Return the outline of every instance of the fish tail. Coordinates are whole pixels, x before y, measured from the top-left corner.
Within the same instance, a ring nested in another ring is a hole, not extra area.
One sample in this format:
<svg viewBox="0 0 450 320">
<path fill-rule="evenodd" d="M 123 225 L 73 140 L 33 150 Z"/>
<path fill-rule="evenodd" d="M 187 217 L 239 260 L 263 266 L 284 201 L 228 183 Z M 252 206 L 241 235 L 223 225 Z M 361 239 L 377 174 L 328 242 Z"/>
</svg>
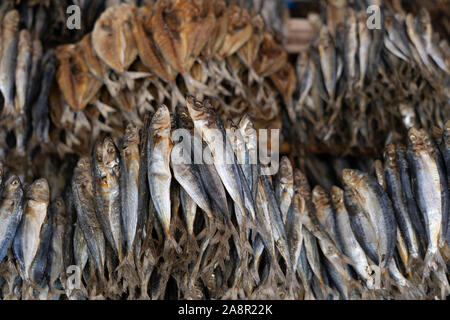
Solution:
<svg viewBox="0 0 450 320">
<path fill-rule="evenodd" d="M 441 254 L 437 248 L 435 249 L 428 249 L 425 256 L 424 263 L 423 277 L 422 279 L 423 283 L 427 277 L 428 278 L 430 274 L 430 271 L 436 271 L 436 272 L 440 269 L 446 270 L 447 269 L 444 261 Z"/>
<path fill-rule="evenodd" d="M 139 278 L 138 274 L 136 270 L 136 264 L 135 266 L 133 251 L 131 250 L 127 255 L 120 263 L 118 267 L 116 268 L 115 272 L 117 272 L 119 280 L 121 278 L 122 278 L 126 279 L 128 284 L 134 284 L 137 286 L 139 283 Z"/>
<path fill-rule="evenodd" d="M 5 120 L 10 120 L 14 118 L 15 112 L 16 110 L 13 102 L 8 102 L 5 98 L 4 107 L 2 111 L 2 119 Z"/>
</svg>

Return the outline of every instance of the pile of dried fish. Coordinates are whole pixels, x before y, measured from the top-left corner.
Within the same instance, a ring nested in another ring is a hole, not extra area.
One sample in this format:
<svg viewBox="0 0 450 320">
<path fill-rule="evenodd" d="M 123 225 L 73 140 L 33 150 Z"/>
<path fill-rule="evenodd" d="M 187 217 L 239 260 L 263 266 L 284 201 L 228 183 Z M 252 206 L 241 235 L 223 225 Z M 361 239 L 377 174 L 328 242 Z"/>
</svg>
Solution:
<svg viewBox="0 0 450 320">
<path fill-rule="evenodd" d="M 433 31 L 429 13 L 423 8 L 417 16 L 403 12 L 393 12 L 382 6 L 378 16 L 366 14 L 366 6 L 360 11 L 355 10 L 349 5 L 343 8 L 342 20 L 334 20 L 335 16 L 330 15 L 323 26 L 319 20 L 314 22 L 318 37 L 311 50 L 300 54 L 297 61 L 297 76 L 299 83 L 294 94 L 295 106 L 295 120 L 298 137 L 307 150 L 319 153 L 328 153 L 339 156 L 368 154 L 374 156 L 381 151 L 386 141 L 394 142 L 403 136 L 410 127 L 418 125 L 429 130 L 434 123 L 440 126 L 450 117 L 449 99 L 450 63 L 448 55 L 449 50 L 447 39 L 440 39 L 438 34 Z M 376 26 L 376 18 L 379 18 L 379 26 Z M 374 23 L 373 28 L 369 28 L 369 23 Z"/>
<path fill-rule="evenodd" d="M 56 74 L 57 90 L 52 91 L 50 102 L 52 129 L 50 140 L 56 147 L 59 154 L 71 153 L 86 154 L 100 132 L 123 133 L 125 122 L 132 122 L 141 128 L 143 116 L 147 110 L 154 112 L 158 105 L 165 104 L 174 112 L 176 104 L 185 103 L 184 94 L 195 94 L 199 98 L 208 97 L 225 118 L 238 119 L 246 113 L 253 117 L 257 127 L 281 128 L 280 105 L 289 101 L 295 86 L 295 71 L 287 61 L 287 54 L 283 48 L 265 28 L 263 20 L 259 15 L 252 16 L 244 9 L 235 5 L 226 6 L 225 1 L 161 0 L 138 8 L 134 5 L 125 3 L 107 8 L 96 21 L 92 32 L 87 34 L 77 43 L 59 46 L 54 50 L 59 64 Z"/>
<path fill-rule="evenodd" d="M 4 182 L 3 168 L 0 207 L 0 296 L 4 299 L 213 299 L 234 298 L 347 299 L 444 298 L 450 291 L 447 266 L 450 262 L 448 223 L 450 170 L 450 120 L 442 130 L 435 127 L 432 137 L 424 130 L 410 128 L 406 147 L 395 143 L 386 147 L 384 162 L 378 161 L 375 176 L 354 169 L 343 169 L 341 179 L 342 187 L 333 186 L 329 192 L 319 185 L 311 189 L 306 176 L 284 156 L 279 163 L 280 169 L 275 176 L 266 175 L 267 168 L 253 158 L 258 146 L 256 133 L 247 115 L 236 124 L 229 122 L 225 126 L 209 101 L 200 102 L 189 95 L 185 105 L 179 104 L 173 118 L 165 105 L 160 106 L 152 117 L 148 112 L 142 132 L 133 124 L 127 125 L 124 135 L 115 141 L 108 135 L 96 140 L 91 156 L 80 157 L 63 193 L 50 195 L 51 188 L 45 179 L 38 179 L 23 188 L 17 175 L 10 175 Z M 199 154 L 204 156 L 201 161 L 193 161 Z"/>
</svg>

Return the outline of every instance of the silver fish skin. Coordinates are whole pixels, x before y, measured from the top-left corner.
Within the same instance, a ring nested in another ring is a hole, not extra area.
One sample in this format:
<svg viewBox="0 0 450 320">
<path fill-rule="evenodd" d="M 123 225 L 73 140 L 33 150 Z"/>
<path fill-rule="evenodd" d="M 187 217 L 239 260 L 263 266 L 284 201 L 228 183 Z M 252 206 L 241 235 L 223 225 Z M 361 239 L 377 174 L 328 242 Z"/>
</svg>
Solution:
<svg viewBox="0 0 450 320">
<path fill-rule="evenodd" d="M 91 174 L 91 165 L 88 157 L 82 157 L 78 162 L 73 174 L 72 188 L 74 199 L 74 203 L 76 210 L 79 224 L 88 248 L 89 254 L 102 280 L 105 279 L 104 271 L 105 261 L 105 241 L 102 229 L 97 217 L 94 200 L 93 191 L 93 180 Z"/>
<path fill-rule="evenodd" d="M 131 124 L 129 124 L 125 130 L 124 138 L 121 147 L 121 160 L 120 164 L 121 168 L 120 181 L 122 219 L 127 256 L 128 255 L 132 254 L 139 220 L 139 210 L 138 206 L 139 200 L 139 187 L 140 153 L 139 146 L 140 142 L 139 131 L 137 127 Z"/>
<path fill-rule="evenodd" d="M 410 39 L 418 53 L 424 65 L 429 68 L 431 67 L 427 52 L 426 53 L 425 45 L 422 40 L 416 28 L 416 22 L 412 14 L 410 12 L 406 17 L 406 21 L 405 19 L 407 33 Z"/>
<path fill-rule="evenodd" d="M 305 201 L 298 193 L 294 193 L 292 201 L 290 207 L 288 211 L 286 223 L 286 233 L 288 241 L 289 249 L 289 253 L 291 258 L 292 270 L 297 270 L 300 255 L 303 243 L 302 229 L 301 216 L 305 214 Z"/>
<path fill-rule="evenodd" d="M 422 129 L 420 130 L 424 137 L 424 141 L 428 151 L 433 158 L 436 164 L 439 176 L 441 186 L 442 210 L 442 227 L 440 235 L 440 240 L 439 242 L 441 247 L 443 246 L 446 238 L 447 227 L 450 211 L 450 191 L 448 188 L 448 184 L 445 165 L 444 161 L 438 146 L 434 139 L 430 136 L 426 130 Z"/>
<path fill-rule="evenodd" d="M 19 42 L 17 59 L 17 63 L 15 73 L 16 99 L 17 97 L 16 109 L 19 115 L 25 113 L 26 95 L 26 91 L 28 87 L 29 74 L 32 61 L 32 45 L 31 38 L 30 34 L 27 29 L 22 29 L 19 34 Z"/>
<path fill-rule="evenodd" d="M 88 249 L 87 244 L 84 238 L 82 230 L 78 221 L 75 225 L 74 238 L 73 244 L 74 246 L 73 250 L 74 254 L 74 262 L 80 269 L 82 273 L 88 261 L 89 257 Z"/>
<path fill-rule="evenodd" d="M 194 125 L 190 117 L 189 112 L 186 106 L 179 104 L 176 108 L 176 120 L 178 128 L 186 130 L 190 133 L 191 144 L 191 148 L 193 155 L 193 160 L 191 156 L 191 159 L 194 165 L 194 173 L 198 175 L 203 186 L 208 186 L 209 187 L 204 189 L 211 199 L 210 204 L 214 203 L 224 217 L 228 216 L 228 207 L 225 189 L 213 164 L 206 164 L 204 160 L 200 163 L 196 160 L 198 155 L 202 155 L 203 160 L 204 151 L 208 154 L 210 153 L 206 142 L 202 141 L 201 137 L 194 133 Z"/>
<path fill-rule="evenodd" d="M 122 217 L 120 181 L 120 177 L 121 173 L 120 168 L 120 162 L 119 152 L 114 142 L 110 136 L 106 136 L 103 141 L 98 143 L 94 151 L 92 162 L 94 185 L 93 183 L 94 199 L 97 209 L 96 213 L 106 238 L 117 256 L 120 263 L 123 258 Z"/>
<path fill-rule="evenodd" d="M 350 258 L 356 271 L 369 289 L 373 289 L 374 281 L 371 275 L 372 271 L 368 260 L 364 251 L 357 240 L 353 232 L 348 212 L 344 202 L 344 191 L 336 186 L 331 187 L 331 197 L 334 209 L 337 230 L 341 240 L 343 253 Z"/>
<path fill-rule="evenodd" d="M 276 178 L 277 182 L 275 188 L 275 195 L 279 205 L 280 210 L 282 217 L 283 223 L 286 224 L 287 215 L 294 195 L 294 174 L 291 162 L 287 157 L 283 156 L 280 162 L 280 167 Z"/>
<path fill-rule="evenodd" d="M 358 170 L 344 169 L 342 173 L 343 182 L 346 188 L 351 189 L 356 197 L 356 200 L 364 211 L 373 227 L 376 233 L 378 246 L 377 251 L 380 258 L 379 261 L 382 267 L 388 266 L 394 252 L 396 241 L 396 233 L 397 227 L 394 212 L 390 200 L 380 185 L 370 176 Z"/>
<path fill-rule="evenodd" d="M 40 246 L 41 236 L 41 232 L 44 226 L 48 221 L 47 210 L 49 203 L 50 192 L 48 184 L 45 179 L 38 179 L 31 184 L 26 191 L 24 208 L 21 222 L 17 230 L 14 240 L 14 253 L 25 281 L 29 283 L 33 277 L 31 268 Z"/>
<path fill-rule="evenodd" d="M 302 51 L 299 55 L 296 63 L 297 75 L 299 80 L 299 84 L 298 88 L 300 96 L 298 100 L 298 104 L 296 109 L 301 108 L 307 97 L 313 85 L 314 81 L 315 69 L 314 71 L 315 64 L 311 63 L 309 55 L 306 51 Z"/>
<path fill-rule="evenodd" d="M 263 230 L 263 233 L 261 237 L 261 240 L 269 253 L 272 259 L 273 260 L 277 260 L 276 256 L 275 247 L 274 233 L 272 231 L 272 225 L 270 215 L 269 202 L 262 183 L 259 179 L 256 205 L 257 207 L 256 214 L 257 221 Z"/>
<path fill-rule="evenodd" d="M 250 155 L 247 145 L 239 127 L 229 120 L 226 127 L 226 132 L 229 139 L 237 160 L 238 165 L 240 166 L 246 182 L 251 193 L 253 180 L 252 179 L 252 167 Z"/>
<path fill-rule="evenodd" d="M 29 74 L 28 85 L 26 95 L 26 101 L 31 104 L 38 96 L 40 87 L 41 71 L 41 64 L 43 53 L 42 42 L 38 39 L 32 39 L 32 59 L 31 66 Z"/>
<path fill-rule="evenodd" d="M 418 28 L 418 32 L 424 44 L 426 51 L 436 64 L 440 68 L 448 74 L 450 74 L 450 68 L 449 63 L 445 60 L 445 56 L 436 43 L 433 38 L 433 31 L 430 14 L 424 7 L 419 12 L 417 19 Z"/>
<path fill-rule="evenodd" d="M 312 194 L 312 201 L 314 205 L 315 209 L 315 213 L 324 231 L 328 233 L 328 234 L 334 242 L 337 247 L 342 250 L 341 242 L 338 235 L 336 223 L 334 210 L 331 203 L 331 199 L 328 193 L 324 188 L 319 185 L 314 187 Z"/>
<path fill-rule="evenodd" d="M 197 205 L 196 203 L 182 187 L 180 190 L 180 198 L 183 212 L 186 222 L 187 230 L 189 235 L 193 237 L 194 235 L 194 225 L 196 214 L 197 209 Z"/>
<path fill-rule="evenodd" d="M 311 286 L 312 284 L 313 273 L 307 259 L 305 243 L 303 241 L 302 245 L 299 258 L 297 264 L 297 272 L 302 282 L 302 284 L 305 290 L 305 300 L 308 300 L 315 299 L 312 290 Z M 303 238 L 303 228 L 302 230 L 302 240 Z"/>
<path fill-rule="evenodd" d="M 385 37 L 383 41 L 385 46 L 387 50 L 397 57 L 405 61 L 408 61 L 408 57 L 405 56 L 395 45 L 388 37 Z"/>
<path fill-rule="evenodd" d="M 319 246 L 325 257 L 329 261 L 332 266 L 334 271 L 346 282 L 346 285 L 349 285 L 350 280 L 346 264 L 351 262 L 348 258 L 343 255 L 338 247 L 335 243 L 332 238 L 322 227 L 320 222 L 314 213 L 308 212 L 308 215 L 302 216 L 302 223 L 317 239 Z"/>
<path fill-rule="evenodd" d="M 443 157 L 447 173 L 447 181 L 450 189 L 450 120 L 449 120 L 445 123 L 442 138 L 441 145 L 440 147 Z"/>
<path fill-rule="evenodd" d="M 6 116 L 14 114 L 14 105 L 15 75 L 17 61 L 18 41 L 18 29 L 20 20 L 20 16 L 18 10 L 11 10 L 3 17 L 2 30 L 2 40 L 3 54 L 0 63 L 0 90 L 2 93 L 5 100 L 3 111 L 4 116 Z"/>
<path fill-rule="evenodd" d="M 404 29 L 400 22 L 392 15 L 388 14 L 385 17 L 385 25 L 389 39 L 408 60 L 412 56 L 409 48 L 409 44 L 408 38 L 405 32 L 403 31 Z"/>
<path fill-rule="evenodd" d="M 47 214 L 40 231 L 39 240 L 39 246 L 29 271 L 31 280 L 36 284 L 39 284 L 42 288 L 42 286 L 46 286 L 46 282 L 48 278 L 50 267 L 49 265 L 50 261 L 50 252 L 53 229 L 53 212 L 49 210 L 49 206 L 47 203 Z"/>
<path fill-rule="evenodd" d="M 337 61 L 336 54 L 333 42 L 330 35 L 327 27 L 324 25 L 320 31 L 318 46 L 318 50 L 320 58 L 320 63 L 326 89 L 330 100 L 334 100 L 335 96 L 335 92 L 337 67 Z"/>
<path fill-rule="evenodd" d="M 427 242 L 427 233 L 425 229 L 423 216 L 421 214 L 417 205 L 415 196 L 413 191 L 412 180 L 412 172 L 407 159 L 407 151 L 405 146 L 399 143 L 396 147 L 397 166 L 398 166 L 402 189 L 406 202 L 408 208 L 408 212 L 412 223 L 413 223 L 416 233 L 421 240 Z"/>
<path fill-rule="evenodd" d="M 26 137 L 27 133 L 27 125 L 28 121 L 27 116 L 27 100 L 26 102 L 30 69 L 32 61 L 32 48 L 31 37 L 27 29 L 20 30 L 19 39 L 17 63 L 15 75 L 16 101 L 15 106 L 17 119 L 16 120 L 16 125 L 14 129 L 16 137 L 17 150 L 19 154 L 24 154 L 25 150 Z"/>
<path fill-rule="evenodd" d="M 251 182 L 248 183 L 252 193 L 253 199 L 256 199 L 256 194 L 258 187 L 258 182 L 259 168 L 257 164 L 258 160 L 258 154 L 257 156 L 258 148 L 258 142 L 257 133 L 254 127 L 254 125 L 248 114 L 245 114 L 241 119 L 239 123 L 239 129 L 244 140 L 247 148 L 252 171 L 251 176 Z"/>
<path fill-rule="evenodd" d="M 319 281 L 322 286 L 326 287 L 325 281 L 323 278 L 323 266 L 320 260 L 319 249 L 318 250 L 317 240 L 311 232 L 309 232 L 307 228 L 303 227 L 302 230 L 302 234 L 303 242 L 305 247 L 305 251 L 308 263 L 312 271 Z"/>
<path fill-rule="evenodd" d="M 358 16 L 358 25 L 359 47 L 358 53 L 359 61 L 359 79 L 358 86 L 363 87 L 366 74 L 368 68 L 371 43 L 372 41 L 370 31 L 367 27 L 366 22 L 366 16 L 364 12 L 360 12 Z"/>
<path fill-rule="evenodd" d="M 450 188 L 450 120 L 445 123 L 444 127 L 443 136 L 442 134 L 441 148 L 442 152 L 447 173 L 447 180 L 449 190 Z M 446 234 L 447 238 L 447 242 L 450 243 L 450 218 L 448 218 L 447 227 L 447 232 Z"/>
<path fill-rule="evenodd" d="M 225 188 L 242 213 L 246 212 L 246 207 L 250 210 L 254 219 L 254 210 L 253 206 L 247 206 L 244 203 L 244 193 L 241 178 L 239 175 L 234 154 L 224 131 L 217 122 L 217 116 L 213 110 L 207 105 L 205 105 L 190 96 L 186 99 L 188 109 L 196 129 L 201 133 L 209 148 L 213 157 L 215 167 Z M 232 163 L 226 163 L 230 161 Z"/>
<path fill-rule="evenodd" d="M 20 180 L 17 176 L 13 175 L 8 178 L 4 184 L 1 197 L 0 204 L 0 264 L 3 262 L 12 243 L 23 214 L 24 204 L 24 194 Z"/>
<path fill-rule="evenodd" d="M 158 108 L 151 121 L 149 131 L 149 135 L 146 148 L 148 159 L 148 175 L 150 195 L 166 236 L 169 236 L 169 232 L 171 217 L 171 212 L 170 189 L 172 176 L 170 169 L 170 155 L 172 147 L 172 142 L 170 137 L 171 125 L 169 110 L 164 104 Z"/>
<path fill-rule="evenodd" d="M 65 229 L 66 215 L 66 207 L 64 201 L 61 197 L 57 197 L 50 205 L 50 210 L 53 219 L 52 234 L 49 256 L 50 273 L 49 278 L 49 286 L 52 287 L 54 286 L 56 281 L 64 271 L 63 250 L 63 245 Z"/>
<path fill-rule="evenodd" d="M 403 189 L 401 183 L 400 175 L 397 164 L 397 154 L 395 145 L 389 144 L 386 148 L 384 154 L 384 171 L 386 179 L 387 192 L 389 195 L 393 205 L 397 222 L 408 247 L 408 250 L 411 256 L 416 259 L 419 257 L 419 244 L 411 219 L 409 215 L 406 200 L 403 193 Z"/>
<path fill-rule="evenodd" d="M 424 224 L 427 232 L 428 244 L 425 260 L 425 275 L 428 269 L 435 267 L 436 263 L 442 263 L 439 251 L 439 242 L 442 229 L 443 214 L 442 210 L 443 206 L 441 177 L 439 173 L 438 165 L 433 156 L 429 151 L 426 140 L 427 139 L 422 132 L 412 127 L 408 132 L 408 146 L 407 155 L 413 178 L 413 186 L 416 196 L 417 204 L 424 219 Z"/>
<path fill-rule="evenodd" d="M 57 65 L 57 61 L 51 50 L 47 51 L 46 55 L 43 60 L 44 65 L 40 90 L 39 95 L 33 106 L 32 112 L 32 116 L 34 133 L 38 140 L 45 143 L 49 143 L 49 131 L 50 125 L 49 104 L 49 100 L 50 92 Z"/>
<path fill-rule="evenodd" d="M 271 223 L 275 244 L 288 265 L 290 260 L 291 261 L 285 228 L 284 224 L 282 220 L 281 213 L 277 203 L 273 189 L 269 180 L 266 175 L 261 175 L 260 178 L 261 184 L 262 184 L 266 199 L 268 200 L 268 204 Z"/>
<path fill-rule="evenodd" d="M 214 214 L 204 186 L 204 185 L 190 154 L 191 148 L 191 141 L 184 141 L 183 137 L 179 137 L 181 140 L 175 141 L 171 153 L 171 165 L 174 177 L 185 191 L 206 214 L 210 217 Z"/>
<path fill-rule="evenodd" d="M 344 43 L 344 51 L 345 55 L 344 57 L 346 73 L 351 83 L 355 81 L 357 76 L 357 72 L 356 55 L 358 51 L 358 28 L 356 15 L 353 9 L 348 9 L 347 12 L 346 31 Z"/>
</svg>

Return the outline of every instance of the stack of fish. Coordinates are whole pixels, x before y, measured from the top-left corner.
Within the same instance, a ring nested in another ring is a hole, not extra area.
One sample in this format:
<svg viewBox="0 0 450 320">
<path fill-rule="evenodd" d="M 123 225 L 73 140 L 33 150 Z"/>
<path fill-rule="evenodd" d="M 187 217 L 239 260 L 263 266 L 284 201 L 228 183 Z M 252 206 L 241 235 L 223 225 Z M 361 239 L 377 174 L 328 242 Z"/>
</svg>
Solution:
<svg viewBox="0 0 450 320">
<path fill-rule="evenodd" d="M 37 19 L 35 24 L 28 25 L 27 21 L 22 21 L 18 11 L 14 9 L 8 11 L 9 3 L 3 3 L 0 13 L 1 30 L 0 71 L 0 90 L 4 101 L 1 120 L 1 143 L 2 151 L 1 158 L 4 160 L 6 150 L 12 145 L 17 151 L 14 156 L 25 156 L 27 141 L 31 133 L 29 128 L 33 127 L 36 132 L 35 136 L 44 139 L 49 126 L 48 107 L 48 99 L 55 69 L 55 62 L 52 58 L 51 51 L 44 55 L 40 37 L 42 33 L 43 26 Z M 8 132 L 12 133 L 13 138 L 10 144 L 7 143 Z M 20 28 L 23 22 L 26 28 Z"/>
<path fill-rule="evenodd" d="M 127 125 L 124 136 L 114 141 L 109 135 L 97 140 L 90 157 L 80 157 L 63 194 L 50 202 L 50 189 L 46 179 L 38 179 L 23 189 L 19 177 L 12 175 L 2 183 L 0 245 L 0 294 L 3 299 L 118 299 L 153 298 L 197 299 L 244 298 L 346 299 L 443 298 L 450 292 L 447 266 L 450 261 L 448 224 L 450 155 L 450 120 L 442 130 L 436 128 L 431 137 L 425 130 L 412 128 L 408 132 L 407 147 L 397 144 L 387 145 L 383 162 L 378 160 L 374 176 L 357 170 L 343 169 L 341 187 L 333 186 L 329 191 L 319 185 L 311 189 L 305 174 L 283 156 L 276 176 L 265 175 L 267 167 L 251 159 L 258 145 L 252 122 L 245 115 L 236 126 L 232 121 L 224 125 L 208 100 L 201 102 L 189 96 L 185 105 L 179 105 L 173 118 L 165 105 L 160 106 L 153 116 L 147 115 L 142 132 L 133 124 Z M 199 154 L 204 156 L 203 161 L 194 161 Z"/>
<path fill-rule="evenodd" d="M 51 98 L 51 118 L 55 128 L 51 136 L 60 154 L 73 152 L 86 154 L 100 132 L 123 133 L 123 122 L 132 122 L 141 128 L 143 116 L 147 110 L 154 112 L 159 104 L 167 104 L 173 112 L 177 103 L 185 103 L 183 96 L 187 93 L 210 98 L 224 118 L 239 119 L 245 112 L 254 117 L 256 127 L 281 128 L 280 104 L 289 102 L 296 83 L 294 69 L 287 60 L 287 54 L 283 48 L 265 28 L 263 20 L 259 15 L 251 16 L 248 11 L 235 5 L 227 6 L 224 0 L 206 1 L 180 0 L 159 0 L 139 8 L 131 4 L 125 3 L 107 8 L 96 21 L 92 32 L 85 35 L 81 41 L 57 47 L 54 51 L 59 63 L 56 77 L 58 86 Z"/>
<path fill-rule="evenodd" d="M 448 56 L 449 48 L 447 40 L 439 38 L 439 34 L 433 31 L 429 13 L 423 8 L 417 16 L 403 12 L 393 12 L 382 6 L 380 10 L 367 14 L 365 5 L 360 12 L 355 10 L 349 5 L 343 10 L 343 21 L 333 20 L 333 15 L 329 16 L 324 25 L 317 18 L 314 25 L 318 33 L 317 41 L 310 50 L 299 55 L 297 62 L 297 77 L 299 81 L 295 94 L 295 105 L 297 136 L 309 151 L 339 155 L 359 155 L 363 154 L 376 155 L 381 151 L 387 139 L 393 142 L 405 135 L 408 128 L 418 125 L 429 130 L 434 123 L 440 126 L 450 117 L 449 99 L 450 61 Z"/>
</svg>

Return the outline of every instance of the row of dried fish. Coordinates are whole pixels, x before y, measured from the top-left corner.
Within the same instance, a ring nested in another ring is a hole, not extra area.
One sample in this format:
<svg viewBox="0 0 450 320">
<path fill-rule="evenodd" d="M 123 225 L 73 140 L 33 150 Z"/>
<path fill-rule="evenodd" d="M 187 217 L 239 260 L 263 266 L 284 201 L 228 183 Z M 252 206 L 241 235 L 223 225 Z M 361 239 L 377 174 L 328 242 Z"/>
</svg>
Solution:
<svg viewBox="0 0 450 320">
<path fill-rule="evenodd" d="M 449 292 L 447 265 L 449 261 L 448 243 L 450 123 L 433 139 L 424 130 L 410 129 L 406 147 L 392 144 L 386 148 L 384 164 L 378 165 L 376 177 L 350 168 L 342 171 L 342 187 L 333 186 L 329 192 L 318 185 L 311 191 L 307 177 L 285 157 L 281 159 L 279 172 L 273 177 L 262 174 L 265 167 L 249 160 L 257 145 L 256 134 L 247 115 L 236 125 L 228 123 L 228 132 L 208 101 L 202 102 L 188 96 L 186 106 L 178 106 L 173 120 L 167 107 L 161 106 L 151 118 L 149 114 L 141 134 L 134 124 L 128 125 L 124 136 L 115 142 L 109 135 L 97 141 L 90 157 L 80 158 L 64 193 L 64 201 L 57 197 L 49 212 L 49 186 L 42 178 L 30 185 L 24 195 L 18 177 L 11 176 L 3 187 L 0 211 L 5 227 L 0 235 L 3 263 L 1 267 L 2 297 L 10 299 L 34 299 L 174 298 L 181 299 L 236 298 L 377 299 L 445 297 Z M 179 146 L 187 141 L 186 136 L 173 135 L 173 129 L 185 129 L 195 143 L 194 129 L 201 133 L 202 140 L 183 149 Z M 199 163 L 190 158 L 203 153 L 208 150 L 212 161 Z M 72 284 L 69 270 L 78 270 L 79 280 Z M 186 158 L 185 149 L 194 151 Z M 224 163 L 222 156 L 232 161 Z M 13 243 L 13 252 L 7 252 Z"/>
<path fill-rule="evenodd" d="M 450 61 L 448 55 L 448 42 L 433 31 L 429 14 L 424 8 L 417 16 L 403 12 L 393 12 L 382 6 L 378 14 L 369 15 L 365 11 L 355 11 L 348 5 L 343 8 L 344 17 L 342 21 L 335 21 L 331 15 L 324 25 L 319 19 L 311 19 L 318 33 L 318 37 L 311 50 L 300 54 L 297 61 L 297 77 L 299 81 L 294 97 L 293 103 L 295 111 L 291 117 L 298 126 L 297 134 L 300 140 L 310 151 L 330 153 L 336 155 L 354 154 L 352 155 L 368 154 L 375 155 L 381 151 L 387 139 L 394 141 L 406 134 L 407 129 L 415 125 L 430 129 L 433 124 L 441 126 L 450 113 L 449 99 Z"/>
<path fill-rule="evenodd" d="M 280 107 L 282 99 L 288 101 L 295 87 L 295 72 L 287 60 L 287 54 L 270 32 L 265 31 L 263 20 L 259 15 L 253 17 L 244 9 L 234 5 L 227 6 L 224 1 L 161 0 L 139 8 L 129 4 L 110 7 L 104 11 L 95 24 L 94 29 L 79 42 L 58 47 L 54 52 L 60 62 L 57 73 L 58 90 L 54 91 L 51 98 L 51 119 L 55 127 L 54 140 L 60 154 L 67 152 L 87 153 L 99 132 L 124 132 L 123 121 L 142 126 L 142 119 L 147 109 L 154 112 L 159 104 L 167 104 L 173 112 L 177 103 L 185 103 L 184 95 L 188 93 L 210 98 L 224 116 L 239 119 L 245 112 L 253 116 L 257 127 L 281 127 Z"/>
</svg>

